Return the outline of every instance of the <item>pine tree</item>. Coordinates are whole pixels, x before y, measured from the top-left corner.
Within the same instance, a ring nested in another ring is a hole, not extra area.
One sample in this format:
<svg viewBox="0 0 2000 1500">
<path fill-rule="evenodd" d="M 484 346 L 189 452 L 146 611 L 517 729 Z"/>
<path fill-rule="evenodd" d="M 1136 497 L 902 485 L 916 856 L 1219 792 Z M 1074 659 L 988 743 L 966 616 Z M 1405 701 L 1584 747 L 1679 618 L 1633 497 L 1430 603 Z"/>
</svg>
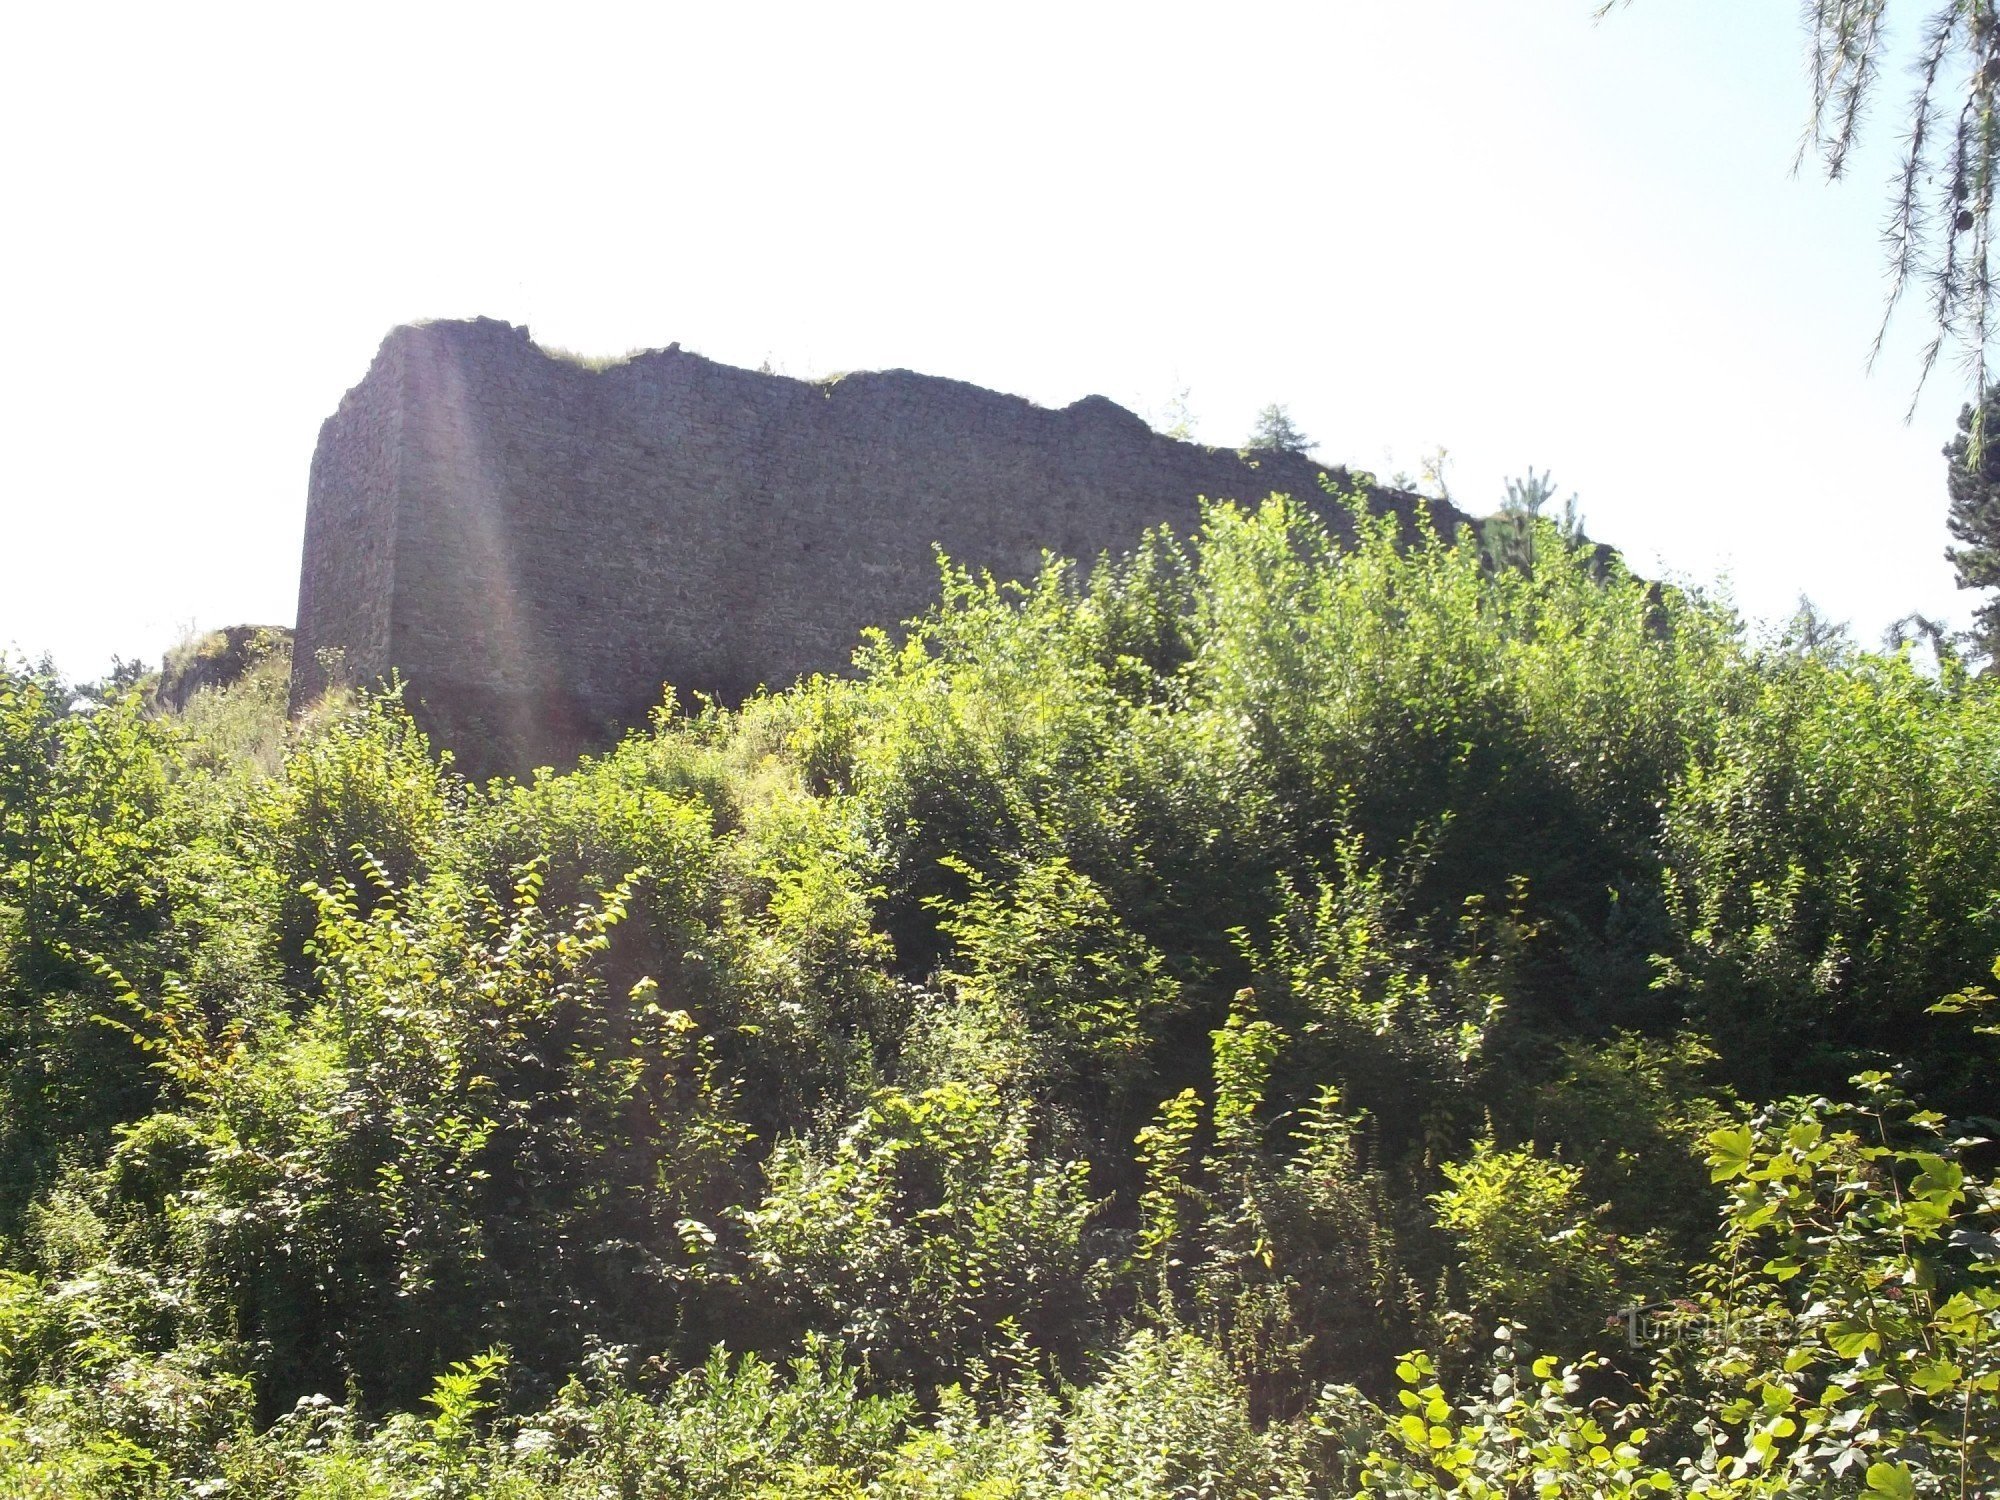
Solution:
<svg viewBox="0 0 2000 1500">
<path fill-rule="evenodd" d="M 1987 387 L 1983 409 L 1977 416 L 1969 403 L 1960 412 L 1957 435 L 1943 453 L 1948 461 L 1947 486 L 1950 502 L 1947 528 L 1960 545 L 1946 549 L 1960 588 L 1985 589 L 2000 588 L 2000 445 L 1991 441 L 2000 424 L 2000 382 Z M 1975 611 L 1975 640 L 1990 658 L 2000 659 L 2000 598 L 1992 598 Z"/>
<path fill-rule="evenodd" d="M 1258 415 L 1255 426 L 1245 445 L 1247 451 L 1305 454 L 1312 448 L 1312 440 L 1294 425 L 1285 406 L 1274 402 L 1262 409 Z"/>
<path fill-rule="evenodd" d="M 1481 543 L 1492 566 L 1532 569 L 1535 559 L 1536 524 L 1557 491 L 1551 470 L 1537 474 L 1530 465 L 1527 478 L 1506 480 L 1506 497 L 1499 512 L 1481 523 Z M 1584 538 L 1577 496 L 1573 493 L 1564 504 L 1560 517 L 1554 517 L 1562 539 L 1570 546 L 1580 545 Z"/>
</svg>

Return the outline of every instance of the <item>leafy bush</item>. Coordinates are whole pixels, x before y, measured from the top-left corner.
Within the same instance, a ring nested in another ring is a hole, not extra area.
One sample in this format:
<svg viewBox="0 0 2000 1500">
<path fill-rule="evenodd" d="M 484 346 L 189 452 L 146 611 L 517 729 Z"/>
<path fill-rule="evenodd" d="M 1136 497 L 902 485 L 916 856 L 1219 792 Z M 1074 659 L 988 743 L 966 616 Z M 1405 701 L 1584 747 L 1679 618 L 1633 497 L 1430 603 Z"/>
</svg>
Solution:
<svg viewBox="0 0 2000 1500">
<path fill-rule="evenodd" d="M 763 1204 L 745 1214 L 755 1289 L 796 1309 L 808 1326 L 833 1329 L 883 1370 L 928 1383 L 977 1353 L 996 1328 L 1015 1327 L 1041 1347 L 1061 1354 L 1087 1338 L 1105 1267 L 1094 1257 L 1088 1228 L 1094 1209 L 1086 1163 L 1049 1154 L 1028 1105 L 990 1082 L 946 1080 L 914 1094 L 885 1089 L 833 1140 L 818 1148 L 798 1138 L 779 1143 L 767 1163 L 768 1188 Z"/>
<path fill-rule="evenodd" d="M 1655 1289 L 1646 1279 L 1662 1274 L 1661 1255 L 1649 1238 L 1618 1237 L 1603 1225 L 1605 1210 L 1584 1197 L 1582 1169 L 1535 1154 L 1531 1149 L 1500 1149 L 1489 1139 L 1476 1143 L 1471 1157 L 1441 1169 L 1450 1186 L 1434 1197 L 1440 1225 L 1457 1239 L 1472 1309 L 1486 1321 L 1518 1322 L 1539 1341 L 1572 1344 L 1598 1334 L 1629 1301 L 1645 1301 Z"/>
<path fill-rule="evenodd" d="M 653 723 L 567 773 L 468 787 L 390 695 L 334 695 L 286 729 L 265 668 L 150 719 L 131 695 L 81 699 L 44 672 L 0 670 L 0 1489 L 110 1495 L 1022 1495 L 1389 1493 L 1972 1493 L 1994 1484 L 1991 1152 L 1942 1116 L 1992 1116 L 1999 1052 L 1980 986 L 2000 945 L 2000 708 L 1991 685 L 1850 649 L 1753 647 L 1726 608 L 1639 581 L 1550 531 L 1497 571 L 1468 539 L 1356 518 L 1342 532 L 1277 499 L 1207 512 L 1201 533 L 1008 586 L 945 566 L 940 602 L 899 637 L 871 637 L 850 676 Z M 1604 1321 L 1655 1294 L 1631 1319 L 1676 1335 L 1661 1348 Z M 1483 1370 L 1475 1329 L 1517 1324 Z"/>
<path fill-rule="evenodd" d="M 1399 1367 L 1402 1409 L 1364 1465 L 1367 1492 L 1408 1496 L 1492 1493 L 1527 1484 L 1543 1495 L 1690 1495 L 1744 1497 L 1861 1493 L 1882 1497 L 1988 1494 L 2000 1480 L 2000 1255 L 2000 1186 L 1966 1172 L 1964 1154 L 1986 1143 L 1942 1136 L 1943 1117 L 1912 1108 L 1880 1074 L 1861 1075 L 1858 1104 L 1809 1099 L 1711 1136 L 1711 1176 L 1729 1187 L 1722 1236 L 1689 1297 L 1650 1312 L 1647 1338 L 1667 1340 L 1657 1382 L 1621 1407 L 1603 1394 L 1610 1371 L 1595 1357 L 1565 1367 L 1543 1355 L 1524 1377 L 1508 1328 L 1487 1389 L 1452 1401 L 1427 1357 L 1412 1354 Z"/>
<path fill-rule="evenodd" d="M 1003 890 L 969 867 L 962 869 L 970 889 L 963 902 L 947 907 L 940 927 L 954 942 L 953 962 L 965 965 L 965 973 L 949 974 L 974 1000 L 1003 1007 L 1016 1024 L 1039 1038 L 1046 1055 L 1041 1070 L 1046 1085 L 1068 1095 L 1082 1089 L 1120 1096 L 1139 1086 L 1155 1069 L 1146 1053 L 1164 1015 L 1177 1003 L 1180 987 L 1157 948 L 1124 928 L 1101 888 L 1059 856 L 1023 869 Z"/>
<path fill-rule="evenodd" d="M 1810 657 L 1770 659 L 1753 696 L 1721 724 L 1714 756 L 1691 766 L 1663 818 L 1668 900 L 1685 943 L 1666 958 L 1662 984 L 1688 994 L 1690 1015 L 1714 1038 L 1746 1091 L 1759 1096 L 1787 1086 L 1832 1088 L 1868 1058 L 1895 1052 L 1932 998 L 1968 983 L 2000 950 L 2000 847 L 1990 835 L 2000 817 L 2000 725 L 1991 684 L 1921 676 L 1906 657 L 1832 661 Z M 1982 1049 L 1968 1030 L 1963 1048 L 1940 1045 L 1919 1058 L 1927 1087 L 1962 1107 L 1991 1103 Z"/>
<path fill-rule="evenodd" d="M 190 830 L 189 810 L 173 785 L 171 748 L 166 730 L 144 718 L 134 695 L 97 707 L 75 704 L 61 682 L 0 660 L 0 1235 L 16 1226 L 29 1200 L 61 1170 L 63 1152 L 86 1156 L 107 1149 L 114 1126 L 147 1112 L 157 1091 L 141 1057 L 93 1019 L 108 1000 L 99 970 L 108 961 L 151 970 L 172 959 L 181 907 L 193 895 L 177 877 L 175 853 Z"/>
</svg>

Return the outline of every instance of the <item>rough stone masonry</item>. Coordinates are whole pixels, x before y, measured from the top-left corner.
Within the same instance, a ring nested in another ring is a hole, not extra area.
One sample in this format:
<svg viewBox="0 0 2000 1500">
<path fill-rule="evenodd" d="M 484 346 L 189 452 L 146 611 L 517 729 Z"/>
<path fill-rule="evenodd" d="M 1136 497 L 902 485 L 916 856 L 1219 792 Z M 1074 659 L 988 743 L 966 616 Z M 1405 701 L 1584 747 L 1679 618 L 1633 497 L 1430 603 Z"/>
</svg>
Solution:
<svg viewBox="0 0 2000 1500">
<path fill-rule="evenodd" d="M 364 686 L 398 671 L 420 722 L 473 770 L 516 769 L 560 759 L 643 720 L 666 684 L 727 699 L 847 665 L 864 626 L 891 626 L 922 611 L 937 594 L 936 546 L 958 563 L 1005 577 L 1032 576 L 1046 551 L 1086 560 L 1131 546 L 1153 524 L 1193 531 L 1200 497 L 1254 501 L 1287 492 L 1344 522 L 1318 483 L 1322 467 L 1296 454 L 1245 454 L 1168 439 L 1102 396 L 1055 410 L 962 383 L 898 370 L 807 381 L 733 368 L 671 346 L 599 370 L 540 350 L 524 328 L 481 318 L 396 328 L 322 429 L 311 468 L 291 698 L 294 713 L 324 689 L 332 672 Z M 1372 491 L 1376 508 L 1413 517 L 1414 496 Z M 1463 519 L 1438 506 L 1440 527 Z"/>
</svg>

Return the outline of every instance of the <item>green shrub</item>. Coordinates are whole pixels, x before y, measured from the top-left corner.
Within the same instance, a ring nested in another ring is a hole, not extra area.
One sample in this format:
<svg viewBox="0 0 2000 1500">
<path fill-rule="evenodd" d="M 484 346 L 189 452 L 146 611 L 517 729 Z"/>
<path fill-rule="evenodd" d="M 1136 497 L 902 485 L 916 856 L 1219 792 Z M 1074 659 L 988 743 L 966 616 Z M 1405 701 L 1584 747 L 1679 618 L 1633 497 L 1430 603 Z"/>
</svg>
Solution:
<svg viewBox="0 0 2000 1500">
<path fill-rule="evenodd" d="M 265 875 L 278 903 L 276 930 L 282 956 L 296 978 L 308 977 L 306 947 L 319 920 L 310 889 L 353 887 L 364 908 L 375 900 L 380 884 L 404 885 L 431 869 L 459 816 L 461 786 L 393 694 L 360 699 L 352 708 L 332 710 L 295 744 L 278 775 L 258 789 L 245 818 L 243 859 Z"/>
<path fill-rule="evenodd" d="M 1472 1308 L 1485 1322 L 1519 1322 L 1540 1343 L 1588 1341 L 1616 1320 L 1621 1308 L 1659 1290 L 1645 1278 L 1661 1274 L 1660 1253 L 1650 1239 L 1620 1237 L 1603 1226 L 1604 1209 L 1586 1199 L 1581 1168 L 1541 1156 L 1529 1148 L 1502 1149 L 1488 1139 L 1476 1143 L 1471 1157 L 1441 1168 L 1450 1186 L 1433 1197 L 1440 1225 L 1455 1237 L 1463 1257 L 1463 1275 Z"/>
<path fill-rule="evenodd" d="M 1684 945 L 1672 950 L 1661 983 L 1686 1001 L 1745 1092 L 1758 1097 L 1787 1087 L 1834 1088 L 1859 1064 L 1897 1053 L 1931 999 L 1975 980 L 2000 947 L 2000 778 L 2000 719 L 1991 682 L 1924 678 L 1906 658 L 1841 660 L 1779 657 L 1767 660 L 1755 695 L 1721 724 L 1716 754 L 1692 765 L 1670 802 L 1662 825 L 1668 898 Z M 1989 1107 L 1993 1046 L 1964 1027 L 1956 1045 L 1938 1045 L 1919 1058 L 1923 1086 L 1954 1106 Z"/>
<path fill-rule="evenodd" d="M 48 674 L 0 668 L 0 1466 L 8 1486 L 68 1493 L 984 1495 L 1599 1492 L 1674 1484 L 1713 1494 L 1990 1488 L 1992 1191 L 1982 1151 L 1873 1092 L 1861 1116 L 1830 1102 L 1851 1057 L 1891 1058 L 1946 1111 L 1993 1116 L 1994 1031 L 1979 1014 L 2000 911 L 2000 707 L 1990 686 L 1858 651 L 1753 650 L 1728 612 L 1540 533 L 1519 567 L 1486 568 L 1473 544 L 1356 515 L 1349 536 L 1278 500 L 1207 512 L 1200 535 L 1005 586 L 946 567 L 940 601 L 901 638 L 871 637 L 853 675 L 653 723 L 569 772 L 468 788 L 390 696 L 335 695 L 283 730 L 270 664 L 160 720 L 112 694 L 82 704 Z M 1622 1306 L 1658 1292 L 1689 1337 L 1584 1356 Z M 1560 1351 L 1540 1365 L 1508 1350 L 1467 1389 L 1468 1330 L 1507 1317 Z M 1392 1421 L 1367 1401 L 1414 1344 Z M 1705 1250 L 1718 1191 L 1731 1194 L 1720 1253 Z"/>
<path fill-rule="evenodd" d="M 1094 1211 L 1086 1163 L 1054 1155 L 1032 1106 L 990 1082 L 946 1080 L 914 1094 L 885 1088 L 836 1137 L 819 1144 L 796 1138 L 779 1143 L 767 1163 L 768 1190 L 761 1205 L 745 1214 L 755 1290 L 792 1308 L 806 1326 L 830 1329 L 864 1353 L 875 1368 L 923 1383 L 934 1382 L 980 1351 L 997 1328 L 1017 1327 L 1038 1347 L 1061 1355 L 1088 1339 L 1105 1268 L 1094 1252 L 1088 1228 Z"/>
<path fill-rule="evenodd" d="M 973 1004 L 993 1004 L 1041 1040 L 1043 1083 L 1067 1096 L 1083 1092 L 1097 1103 L 1139 1087 L 1156 1070 L 1148 1048 L 1162 1031 L 1162 1019 L 1179 1002 L 1180 984 L 1167 970 L 1165 956 L 1143 938 L 1124 929 L 1103 890 L 1060 856 L 1023 868 L 1005 887 L 997 887 L 978 871 L 963 867 L 969 890 L 963 902 L 947 906 L 939 927 L 953 940 L 952 964 L 962 967 L 945 975 L 966 991 Z"/>
</svg>

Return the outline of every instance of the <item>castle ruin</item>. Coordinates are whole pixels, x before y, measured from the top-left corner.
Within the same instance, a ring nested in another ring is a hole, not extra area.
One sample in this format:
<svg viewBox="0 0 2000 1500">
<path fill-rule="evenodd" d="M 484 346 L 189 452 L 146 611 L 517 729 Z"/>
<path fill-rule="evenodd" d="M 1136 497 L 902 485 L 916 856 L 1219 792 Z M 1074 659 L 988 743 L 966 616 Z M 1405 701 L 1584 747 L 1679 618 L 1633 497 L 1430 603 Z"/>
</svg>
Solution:
<svg viewBox="0 0 2000 1500">
<path fill-rule="evenodd" d="M 473 769 L 512 769 L 559 760 L 643 720 L 664 684 L 729 700 L 848 664 L 862 629 L 918 615 L 937 595 L 936 546 L 958 563 L 1003 577 L 1033 576 L 1045 551 L 1084 559 L 1127 548 L 1159 522 L 1190 533 L 1201 497 L 1250 501 L 1286 492 L 1344 523 L 1319 483 L 1322 466 L 1294 453 L 1245 454 L 1169 439 L 1110 401 L 1093 395 L 1058 410 L 954 381 L 895 370 L 808 381 L 733 368 L 671 346 L 598 369 L 542 351 L 524 328 L 482 319 L 396 328 L 322 429 L 311 467 L 291 697 L 295 712 L 326 686 L 329 667 L 364 685 L 400 672 L 419 721 Z M 1376 490 L 1375 506 L 1411 517 L 1415 497 Z"/>
</svg>

